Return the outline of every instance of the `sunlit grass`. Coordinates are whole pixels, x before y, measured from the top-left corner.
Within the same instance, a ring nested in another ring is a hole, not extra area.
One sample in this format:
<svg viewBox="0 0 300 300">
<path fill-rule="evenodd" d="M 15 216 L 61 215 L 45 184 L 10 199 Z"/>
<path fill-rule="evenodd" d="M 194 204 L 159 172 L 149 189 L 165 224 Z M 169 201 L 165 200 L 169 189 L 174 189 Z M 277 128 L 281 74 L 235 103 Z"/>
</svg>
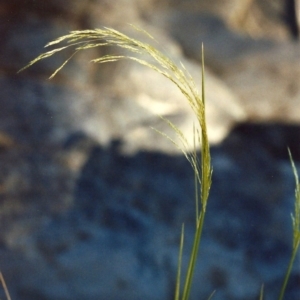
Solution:
<svg viewBox="0 0 300 300">
<path fill-rule="evenodd" d="M 165 120 L 175 132 L 181 142 L 180 145 L 168 137 L 183 153 L 193 168 L 195 176 L 196 206 L 196 224 L 195 235 L 183 288 L 183 292 L 180 291 L 181 281 L 181 262 L 183 250 L 184 230 L 182 229 L 177 277 L 177 281 L 175 289 L 175 299 L 187 300 L 189 298 L 201 237 L 205 216 L 207 203 L 211 184 L 212 171 L 210 153 L 205 115 L 205 98 L 204 61 L 202 64 L 202 91 L 200 95 L 191 76 L 183 65 L 179 67 L 170 59 L 151 45 L 132 38 L 116 30 L 109 28 L 91 30 L 73 31 L 47 44 L 46 47 L 56 46 L 57 48 L 47 51 L 39 56 L 22 69 L 20 71 L 25 69 L 40 61 L 58 53 L 68 48 L 73 48 L 74 52 L 62 65 L 58 67 L 50 77 L 53 78 L 68 62 L 74 55 L 81 51 L 97 47 L 114 46 L 124 49 L 135 55 L 106 55 L 92 60 L 93 63 L 101 63 L 114 62 L 119 60 L 128 59 L 150 68 L 164 76 L 174 83 L 185 97 L 196 116 L 197 120 L 194 130 L 194 151 L 190 154 L 187 139 L 179 128 L 169 120 Z M 147 55 L 151 60 L 140 59 L 138 55 Z M 138 30 L 148 36 L 148 38 L 153 40 L 153 37 L 144 31 L 136 28 Z M 201 154 L 199 158 L 196 149 L 199 145 L 201 149 Z M 202 59 L 204 59 L 203 50 L 202 48 Z M 63 46 L 57 46 L 57 44 L 63 44 Z"/>
<path fill-rule="evenodd" d="M 179 144 L 162 132 L 158 132 L 165 136 L 180 149 L 190 164 L 194 172 L 195 188 L 195 233 L 187 270 L 184 280 L 182 282 L 182 261 L 184 242 L 184 226 L 182 226 L 181 236 L 179 250 L 178 269 L 176 278 L 175 293 L 175 300 L 188 300 L 190 296 L 194 272 L 198 255 L 209 195 L 212 182 L 212 171 L 210 149 L 208 139 L 205 112 L 205 94 L 204 61 L 204 52 L 202 47 L 202 87 L 201 94 L 198 92 L 193 79 L 189 73 L 183 65 L 178 66 L 168 57 L 149 44 L 130 37 L 116 30 L 109 28 L 100 29 L 73 31 L 47 44 L 46 47 L 54 47 L 54 49 L 45 52 L 32 61 L 20 71 L 25 69 L 40 61 L 56 54 L 69 48 L 73 49 L 73 52 L 67 60 L 53 72 L 50 78 L 52 78 L 66 65 L 73 56 L 82 51 L 97 47 L 109 47 L 113 46 L 128 51 L 129 54 L 123 55 L 109 54 L 91 60 L 91 62 L 100 64 L 127 59 L 134 61 L 159 73 L 175 84 L 188 102 L 196 117 L 197 122 L 192 130 L 194 135 L 194 151 L 190 152 L 187 139 L 179 128 L 169 120 L 165 120 L 174 131 L 179 139 Z M 278 300 L 282 300 L 290 274 L 300 243 L 300 186 L 296 169 L 290 153 L 289 152 L 296 183 L 296 190 L 295 211 L 292 216 L 293 224 L 293 249 L 291 259 L 288 268 Z M 153 37 L 143 30 L 136 28 L 139 31 L 153 41 Z M 259 299 L 263 300 L 264 290 L 262 285 Z M 196 150 L 199 146 L 201 150 L 200 156 Z M 213 299 L 214 291 L 209 298 Z M 145 59 L 145 55 L 150 59 Z"/>
<path fill-rule="evenodd" d="M 294 212 L 295 213 L 291 214 L 293 230 L 293 237 L 292 252 L 288 266 L 281 289 L 280 293 L 279 300 L 283 300 L 285 292 L 287 285 L 296 256 L 297 255 L 300 243 L 300 186 L 298 174 L 295 164 L 293 160 L 292 155 L 289 149 L 288 150 L 288 151 L 295 180 L 295 195 Z"/>
</svg>

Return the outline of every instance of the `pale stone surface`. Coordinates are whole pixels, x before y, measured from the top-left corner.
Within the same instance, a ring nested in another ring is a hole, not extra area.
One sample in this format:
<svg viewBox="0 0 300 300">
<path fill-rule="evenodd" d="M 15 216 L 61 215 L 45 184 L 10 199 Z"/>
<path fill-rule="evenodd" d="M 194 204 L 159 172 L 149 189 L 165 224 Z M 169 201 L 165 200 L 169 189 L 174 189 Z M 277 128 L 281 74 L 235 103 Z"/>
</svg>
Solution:
<svg viewBox="0 0 300 300">
<path fill-rule="evenodd" d="M 245 108 L 249 120 L 254 121 L 276 122 L 289 123 L 300 123 L 300 117 L 299 103 L 300 95 L 300 87 L 299 83 L 300 75 L 300 44 L 289 42 L 283 44 L 275 45 L 268 51 L 254 54 L 237 61 L 234 67 L 228 67 L 222 76 L 223 80 L 235 91 L 242 107 Z"/>
<path fill-rule="evenodd" d="M 214 16 L 206 15 L 202 13 L 190 13 L 178 11 L 171 11 L 162 17 L 157 17 L 161 25 L 181 43 L 185 52 L 194 59 L 200 60 L 199 50 L 203 41 L 206 49 L 206 60 L 207 64 L 231 90 L 237 97 L 239 105 L 245 112 L 245 119 L 254 122 L 273 122 L 300 123 L 300 116 L 297 103 L 300 97 L 299 92 L 300 65 L 299 58 L 299 42 L 288 40 L 281 42 L 274 40 L 254 39 L 232 32 L 224 22 Z"/>
</svg>

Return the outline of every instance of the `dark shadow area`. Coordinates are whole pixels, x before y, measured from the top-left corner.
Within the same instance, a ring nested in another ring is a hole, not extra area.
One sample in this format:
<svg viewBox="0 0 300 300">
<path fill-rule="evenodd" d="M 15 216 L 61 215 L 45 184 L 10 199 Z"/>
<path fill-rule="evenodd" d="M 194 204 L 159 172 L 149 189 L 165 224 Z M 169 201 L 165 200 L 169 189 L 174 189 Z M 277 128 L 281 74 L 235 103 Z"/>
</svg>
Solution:
<svg viewBox="0 0 300 300">
<path fill-rule="evenodd" d="M 124 156 L 119 150 L 121 145 L 121 141 L 113 141 L 109 147 L 104 149 L 100 146 L 96 146 L 91 150 L 91 154 L 78 179 L 77 186 L 75 192 L 75 207 L 85 216 L 87 220 L 112 228 L 127 229 L 128 231 L 137 230 L 143 227 L 143 217 L 150 217 L 156 220 L 170 225 L 178 222 L 179 217 L 183 221 L 180 217 L 180 212 L 183 199 L 193 199 L 193 174 L 188 163 L 183 155 L 171 156 L 162 153 L 141 151 L 132 156 Z M 130 213 L 126 216 L 123 212 L 130 207 Z"/>
<path fill-rule="evenodd" d="M 173 280 L 181 224 L 185 222 L 187 233 L 187 246 L 192 236 L 195 219 L 194 202 L 194 177 L 190 166 L 183 155 L 170 155 L 158 152 L 140 151 L 130 156 L 122 154 L 122 141 L 116 140 L 106 147 L 101 146 L 86 134 L 77 132 L 71 135 L 61 147 L 48 149 L 27 149 L 25 157 L 22 149 L 14 154 L 30 172 L 24 173 L 35 189 L 31 188 L 31 194 L 19 196 L 18 206 L 10 212 L 18 214 L 18 224 L 22 224 L 22 235 L 44 260 L 42 265 L 35 260 L 31 265 L 30 274 L 23 278 L 22 263 L 13 264 L 19 275 L 9 275 L 11 263 L 0 259 L 0 267 L 7 275 L 8 282 L 14 284 L 16 295 L 23 299 L 29 299 L 34 295 L 50 300 L 38 280 L 47 280 L 56 272 L 62 272 L 67 285 L 88 284 L 85 274 L 90 274 L 95 282 L 106 280 L 101 267 L 110 257 L 117 257 L 116 263 L 110 262 L 106 270 L 112 278 L 118 278 L 120 272 L 118 260 L 125 256 L 129 266 L 137 266 L 130 271 L 132 278 L 139 278 L 138 289 L 142 290 L 142 279 L 148 278 L 148 286 L 156 285 L 163 280 Z M 293 210 L 294 180 L 288 159 L 287 146 L 291 149 L 296 163 L 300 162 L 299 138 L 300 126 L 276 124 L 241 124 L 236 126 L 222 143 L 211 148 L 213 169 L 213 181 L 199 260 L 202 266 L 211 275 L 206 277 L 210 286 L 219 281 L 219 272 L 225 279 L 232 275 L 231 269 L 237 267 L 231 262 L 237 253 L 242 254 L 243 260 L 236 262 L 244 274 L 249 274 L 265 283 L 267 295 L 276 297 L 291 251 L 291 223 L 290 214 Z M 8 238 L 12 233 L 6 223 L 0 240 L 1 250 L 6 255 L 17 255 L 21 257 L 27 248 L 17 247 Z M 57 161 L 56 157 L 71 157 L 75 153 L 88 157 L 76 176 Z M 288 293 L 290 300 L 296 300 L 299 293 L 298 281 L 299 270 L 295 267 Z M 52 293 L 60 295 L 61 277 L 51 282 Z M 0 198 L 3 209 L 8 205 L 7 200 L 17 196 L 2 193 Z M 133 289 L 125 275 L 120 291 Z M 2 162 L 8 162 L 9 150 L 3 148 L 0 152 Z M 66 197 L 71 203 L 68 209 L 59 207 Z M 222 260 L 217 273 L 215 259 L 220 256 Z M 27 278 L 31 277 L 28 290 L 26 284 L 18 285 Z M 225 290 L 229 280 L 225 280 L 221 288 Z M 213 244 L 213 255 L 206 249 Z M 158 281 L 151 281 L 145 274 L 149 274 Z M 42 204 L 50 210 L 39 210 Z M 36 203 L 29 203 L 26 199 L 35 199 Z M 22 222 L 22 210 L 25 215 Z M 75 299 L 75 294 L 69 294 Z"/>
<path fill-rule="evenodd" d="M 271 275 L 280 281 L 284 273 L 291 249 L 291 225 L 290 214 L 293 210 L 293 198 L 294 188 L 292 174 L 288 179 L 281 165 L 289 165 L 287 147 L 291 148 L 296 164 L 300 159 L 300 125 L 266 124 L 249 124 L 245 123 L 235 127 L 222 144 L 212 147 L 213 183 L 209 202 L 203 242 L 213 240 L 219 245 L 219 250 L 243 251 L 245 268 L 254 274 L 259 274 L 272 295 L 278 293 L 278 283 L 268 281 Z M 172 228 L 179 228 L 183 221 L 189 228 L 194 222 L 194 201 L 193 174 L 188 163 L 183 155 L 172 156 L 156 152 L 139 152 L 132 156 L 124 156 L 121 151 L 121 141 L 114 141 L 108 148 L 94 146 L 87 162 L 83 168 L 77 182 L 75 193 L 75 210 L 86 221 L 117 232 L 124 232 L 141 240 L 157 230 L 157 223 Z M 291 283 L 290 295 L 299 295 L 298 287 Z M 292 275 L 292 282 L 298 277 L 296 269 L 296 275 Z M 288 299 L 298 299 L 292 296 Z"/>
<path fill-rule="evenodd" d="M 285 12 L 283 18 L 284 20 L 287 24 L 290 30 L 291 36 L 296 40 L 300 39 L 299 38 L 300 22 L 299 16 L 300 18 L 300 13 L 296 11 L 298 10 L 296 9 L 300 9 L 300 5 L 299 0 L 286 0 L 285 3 Z"/>
<path fill-rule="evenodd" d="M 226 148 L 235 143 L 248 145 L 245 147 L 249 147 L 249 150 L 254 149 L 257 145 L 258 150 L 263 149 L 273 158 L 277 160 L 289 160 L 288 151 L 288 147 L 291 151 L 295 161 L 300 161 L 300 125 L 294 124 L 270 123 L 243 123 L 236 126 L 220 146 Z"/>
</svg>

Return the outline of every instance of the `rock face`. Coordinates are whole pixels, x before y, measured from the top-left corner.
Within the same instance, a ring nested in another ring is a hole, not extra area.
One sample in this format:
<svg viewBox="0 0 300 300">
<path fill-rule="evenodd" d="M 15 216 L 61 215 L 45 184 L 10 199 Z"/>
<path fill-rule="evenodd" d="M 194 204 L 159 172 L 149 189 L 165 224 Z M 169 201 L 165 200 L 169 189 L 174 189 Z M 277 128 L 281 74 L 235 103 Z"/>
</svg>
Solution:
<svg viewBox="0 0 300 300">
<path fill-rule="evenodd" d="M 92 28 L 104 25 L 114 27 L 132 35 L 138 34 L 124 23 L 137 24 L 149 31 L 157 40 L 161 48 L 177 62 L 183 62 L 199 86 L 201 82 L 199 56 L 201 41 L 205 42 L 207 111 L 207 119 L 212 146 L 213 184 L 191 299 L 207 299 L 215 289 L 214 299 L 251 300 L 258 299 L 261 283 L 265 283 L 265 300 L 276 299 L 290 255 L 292 238 L 290 213 L 293 209 L 294 182 L 286 148 L 290 148 L 297 163 L 300 159 L 299 137 L 299 44 L 290 39 L 287 28 L 279 21 L 280 1 L 274 1 L 269 14 L 276 16 L 273 20 L 263 8 L 269 1 L 225 1 L 224 7 L 244 10 L 245 21 L 226 16 L 212 1 L 190 2 L 173 1 L 54 1 L 41 2 L 12 0 L 8 3 L 0 2 L 0 30 L 3 42 L 0 52 L 0 225 L 0 268 L 7 282 L 12 299 L 84 299 L 137 300 L 173 299 L 181 224 L 186 223 L 185 244 L 183 262 L 186 266 L 194 232 L 194 199 L 193 174 L 183 155 L 168 141 L 149 128 L 154 127 L 168 134 L 173 134 L 157 115 L 161 115 L 176 123 L 191 142 L 194 117 L 184 99 L 176 89 L 159 75 L 134 63 L 124 62 L 99 66 L 87 63 L 91 58 L 105 54 L 107 50 L 96 50 L 78 55 L 51 82 L 46 79 L 71 53 L 65 53 L 43 62 L 16 76 L 16 71 L 41 52 L 44 44 L 70 30 Z M 299 299 L 299 258 L 293 270 L 286 299 Z M 270 32 L 264 27 L 259 34 L 248 30 L 256 11 L 263 20 L 269 20 Z M 278 29 L 278 38 L 273 34 Z M 0 299 L 5 297 L 1 290 Z"/>
<path fill-rule="evenodd" d="M 299 1 L 297 0 L 217 0 L 212 2 L 208 0 L 197 1 L 197 0 L 184 1 L 180 0 L 170 2 L 170 6 L 178 8 L 182 11 L 197 12 L 203 12 L 215 15 L 222 19 L 233 31 L 245 34 L 255 38 L 262 37 L 276 39 L 285 39 L 289 36 L 295 38 L 299 38 Z"/>
</svg>

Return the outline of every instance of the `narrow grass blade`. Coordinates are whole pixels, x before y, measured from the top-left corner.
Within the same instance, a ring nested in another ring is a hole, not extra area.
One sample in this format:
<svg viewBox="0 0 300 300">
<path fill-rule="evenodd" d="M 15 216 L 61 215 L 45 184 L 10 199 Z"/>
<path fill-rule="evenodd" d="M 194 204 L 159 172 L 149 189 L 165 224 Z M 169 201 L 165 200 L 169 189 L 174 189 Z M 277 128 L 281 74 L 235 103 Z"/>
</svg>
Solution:
<svg viewBox="0 0 300 300">
<path fill-rule="evenodd" d="M 213 297 L 216 291 L 213 291 L 209 297 L 208 300 L 211 300 Z"/>
<path fill-rule="evenodd" d="M 179 300 L 180 298 L 180 291 L 181 279 L 182 261 L 183 252 L 184 238 L 184 223 L 182 226 L 181 234 L 180 245 L 178 261 L 177 275 L 175 289 L 175 300 Z"/>
<path fill-rule="evenodd" d="M 198 105 L 199 110 L 197 114 L 202 116 L 198 119 L 201 130 L 201 166 L 200 171 L 197 167 L 197 172 L 201 172 L 201 179 L 199 182 L 201 185 L 201 195 L 200 200 L 201 210 L 198 219 L 196 223 L 196 230 L 195 234 L 189 263 L 182 298 L 182 300 L 188 300 L 190 296 L 193 276 L 198 254 L 201 239 L 206 211 L 206 207 L 211 184 L 211 178 L 212 174 L 211 167 L 210 152 L 208 139 L 206 127 L 205 112 L 205 89 L 204 66 L 204 53 L 202 47 L 202 97 L 201 101 L 202 105 Z"/>
<path fill-rule="evenodd" d="M 295 189 L 295 197 L 294 214 L 291 215 L 292 219 L 293 229 L 293 244 L 291 257 L 288 265 L 287 269 L 282 286 L 280 291 L 279 300 L 283 300 L 283 299 L 290 276 L 299 247 L 300 243 L 300 186 L 298 174 L 292 155 L 289 149 L 288 150 L 292 168 L 294 175 L 296 188 Z"/>
<path fill-rule="evenodd" d="M 259 300 L 263 300 L 264 290 L 264 285 L 262 284 L 260 291 L 260 295 Z"/>
<path fill-rule="evenodd" d="M 0 281 L 4 290 L 6 297 L 7 300 L 11 300 L 11 299 L 6 283 L 3 276 L 2 272 L 0 272 Z"/>
</svg>

